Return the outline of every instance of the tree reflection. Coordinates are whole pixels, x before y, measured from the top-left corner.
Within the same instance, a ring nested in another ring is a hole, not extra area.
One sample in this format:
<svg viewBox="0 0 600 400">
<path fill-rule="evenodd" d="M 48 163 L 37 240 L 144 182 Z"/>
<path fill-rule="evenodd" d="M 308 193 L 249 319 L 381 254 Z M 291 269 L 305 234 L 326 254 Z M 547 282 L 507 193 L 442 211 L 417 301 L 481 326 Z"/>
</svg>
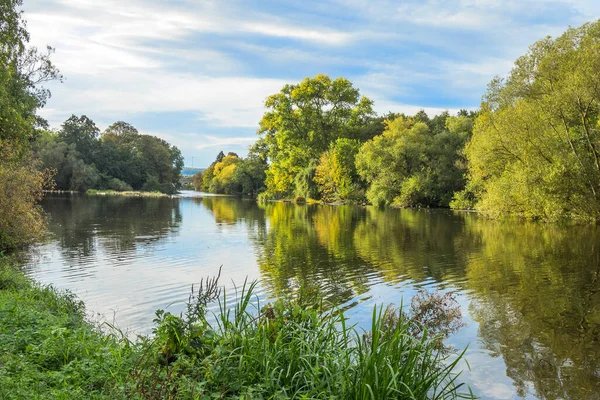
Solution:
<svg viewBox="0 0 600 400">
<path fill-rule="evenodd" d="M 43 202 L 44 209 L 51 217 L 49 221 L 49 230 L 56 238 L 67 257 L 76 260 L 88 257 L 100 248 L 123 257 L 127 254 L 134 252 L 140 244 L 159 240 L 167 236 L 176 234 L 176 228 L 181 221 L 181 215 L 179 207 L 179 200 L 167 198 L 143 198 L 119 196 L 88 196 L 74 195 L 66 198 L 55 196 L 45 198 Z"/>
<path fill-rule="evenodd" d="M 399 210 L 389 209 L 385 210 L 369 207 L 365 217 L 356 225 L 354 231 L 354 246 L 362 259 L 382 270 L 388 280 L 395 282 L 409 279 L 418 282 L 432 279 L 440 283 L 464 278 L 464 262 L 470 241 L 464 242 L 462 221 L 459 217 L 443 212 L 432 212 L 425 210 Z"/>
<path fill-rule="evenodd" d="M 286 203 L 273 203 L 265 206 L 265 214 L 268 220 L 268 231 L 265 237 L 257 242 L 261 248 L 258 257 L 258 262 L 266 283 L 276 295 L 285 295 L 301 286 L 321 292 L 327 301 L 336 304 L 344 303 L 367 291 L 368 275 L 374 272 L 373 268 L 362 264 L 351 246 L 352 238 L 352 224 L 356 214 L 349 208 L 337 210 L 333 208 L 310 206 L 297 206 Z"/>
<path fill-rule="evenodd" d="M 479 324 L 480 340 L 492 353 L 503 357 L 507 367 L 507 375 L 512 378 L 519 394 L 523 397 L 531 384 L 537 396 L 548 399 L 565 398 L 591 398 L 600 392 L 600 257 L 598 250 L 598 233 L 596 227 L 563 227 L 525 223 L 503 223 L 471 218 L 467 220 L 468 230 L 481 238 L 481 246 L 467 264 L 468 287 L 475 291 L 477 299 L 471 306 L 471 314 Z"/>
</svg>

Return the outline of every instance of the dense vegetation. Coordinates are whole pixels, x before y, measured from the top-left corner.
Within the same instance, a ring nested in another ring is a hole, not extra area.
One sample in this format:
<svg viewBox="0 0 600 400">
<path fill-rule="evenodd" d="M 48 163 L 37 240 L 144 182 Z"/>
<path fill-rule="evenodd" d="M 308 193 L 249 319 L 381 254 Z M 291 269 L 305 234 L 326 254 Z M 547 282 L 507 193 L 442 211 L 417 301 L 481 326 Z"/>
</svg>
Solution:
<svg viewBox="0 0 600 400">
<path fill-rule="evenodd" d="M 42 132 L 33 145 L 36 154 L 44 168 L 53 170 L 57 189 L 64 190 L 85 191 L 89 189 L 104 189 L 120 191 L 134 190 L 155 191 L 172 194 L 178 190 L 181 170 L 183 166 L 183 158 L 179 150 L 162 139 L 153 136 L 140 134 L 131 124 L 120 121 L 113 124 L 101 133 L 92 120 L 85 116 L 71 116 L 58 132 Z"/>
<path fill-rule="evenodd" d="M 290 198 L 295 197 L 333 202 L 349 202 L 412 207 L 448 207 L 454 193 L 465 188 L 466 161 L 463 153 L 465 145 L 470 139 L 476 114 L 463 110 L 454 117 L 445 112 L 431 119 L 422 111 L 413 116 L 398 114 L 376 117 L 370 108 L 372 102 L 364 97 L 359 100 L 358 90 L 352 88 L 351 82 L 340 78 L 332 81 L 326 76 L 320 75 L 312 79 L 306 79 L 297 87 L 285 87 L 279 95 L 272 96 L 266 104 L 274 110 L 266 113 L 261 124 L 261 137 L 250 150 L 249 160 L 254 160 L 254 194 L 261 193 L 260 199 Z M 222 151 L 210 168 L 195 177 L 197 189 L 217 193 L 236 194 L 242 191 L 227 189 L 240 186 L 239 179 L 227 169 L 241 160 L 235 155 L 224 156 Z M 308 103 L 319 109 L 301 110 L 281 103 L 295 102 L 306 108 Z M 339 99 L 332 100 L 329 91 L 338 92 L 340 88 L 348 92 Z M 315 127 L 316 121 L 307 120 L 306 115 L 312 115 L 321 125 Z M 301 118 L 299 122 L 288 122 L 294 118 Z M 318 134 L 326 131 L 325 138 Z M 339 111 L 341 115 L 328 115 Z"/>
<path fill-rule="evenodd" d="M 189 399 L 333 398 L 348 399 L 383 398 L 440 399 L 473 397 L 457 380 L 458 375 L 453 371 L 461 357 L 449 360 L 449 354 L 440 347 L 440 335 L 429 335 L 415 317 L 422 314 L 408 315 L 391 308 L 374 310 L 371 331 L 365 334 L 347 325 L 343 312 L 327 312 L 310 297 L 282 300 L 259 307 L 253 299 L 253 284 L 244 287 L 236 304 L 228 305 L 215 280 L 209 280 L 191 295 L 186 315 L 176 316 L 160 310 L 156 313 L 156 328 L 152 337 L 140 337 L 134 343 L 118 333 L 104 334 L 85 321 L 83 304 L 71 295 L 33 284 L 0 257 L 0 397 L 7 398 Z M 217 301 L 221 310 L 215 319 L 207 317 L 207 302 Z M 440 299 L 430 297 L 416 303 L 412 310 L 419 311 L 424 304 L 431 311 L 429 300 L 441 304 Z"/>
</svg>

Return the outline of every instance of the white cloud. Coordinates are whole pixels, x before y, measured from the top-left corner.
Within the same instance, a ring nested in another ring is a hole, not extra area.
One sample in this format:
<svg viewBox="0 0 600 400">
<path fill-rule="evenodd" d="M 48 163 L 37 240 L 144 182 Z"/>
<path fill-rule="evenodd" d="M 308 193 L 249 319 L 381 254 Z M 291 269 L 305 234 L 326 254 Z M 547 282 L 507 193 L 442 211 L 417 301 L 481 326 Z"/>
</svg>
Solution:
<svg viewBox="0 0 600 400">
<path fill-rule="evenodd" d="M 247 23 L 241 25 L 240 31 L 242 32 L 257 33 L 268 36 L 272 36 L 299 39 L 334 45 L 339 45 L 348 43 L 352 37 L 350 34 L 341 32 L 310 29 L 305 29 L 287 26 L 279 26 L 270 24 L 258 23 Z"/>
<path fill-rule="evenodd" d="M 256 137 L 219 137 L 208 135 L 202 135 L 206 141 L 200 144 L 198 144 L 194 147 L 198 150 L 214 147 L 223 146 L 242 146 L 249 145 L 255 141 L 256 141 Z"/>
<path fill-rule="evenodd" d="M 100 123 L 152 113 L 187 113 L 198 118 L 197 134 L 219 132 L 224 127 L 254 130 L 264 110 L 263 103 L 267 96 L 280 90 L 283 85 L 320 72 L 349 77 L 364 94 L 374 99 L 377 112 L 400 111 L 412 114 L 422 108 L 434 115 L 445 109 L 430 104 L 456 104 L 466 108 L 475 107 L 487 84 L 494 75 L 506 75 L 517 57 L 525 52 L 528 45 L 548 34 L 558 35 L 570 24 L 576 26 L 600 13 L 597 2 L 569 0 L 434 0 L 399 2 L 392 0 L 330 0 L 315 4 L 275 5 L 276 9 L 254 8 L 241 0 L 183 0 L 168 2 L 157 0 L 27 0 L 25 9 L 33 44 L 41 47 L 49 44 L 57 48 L 54 61 L 66 78 L 63 85 L 52 85 L 53 96 L 43 114 L 55 127 L 73 113 L 90 115 Z M 163 123 L 158 129 L 184 145 Z M 228 140 L 240 139 L 236 143 L 250 142 L 251 138 L 240 138 L 241 132 Z M 209 144 L 192 142 L 188 147 L 207 148 Z"/>
<path fill-rule="evenodd" d="M 74 92 L 65 86 L 58 86 L 54 91 L 53 109 L 68 110 L 68 114 L 74 113 L 78 114 L 82 113 L 100 115 L 114 119 L 123 119 L 127 114 L 177 112 L 190 112 L 198 114 L 200 120 L 209 121 L 213 126 L 230 127 L 256 127 L 264 111 L 263 104 L 267 96 L 278 91 L 285 84 L 283 80 L 240 77 L 228 77 L 218 78 L 181 73 L 177 74 L 166 74 L 161 71 L 132 70 L 122 71 L 116 76 L 106 72 L 96 76 L 96 81 Z M 53 114 L 57 118 L 63 118 L 64 115 Z"/>
</svg>

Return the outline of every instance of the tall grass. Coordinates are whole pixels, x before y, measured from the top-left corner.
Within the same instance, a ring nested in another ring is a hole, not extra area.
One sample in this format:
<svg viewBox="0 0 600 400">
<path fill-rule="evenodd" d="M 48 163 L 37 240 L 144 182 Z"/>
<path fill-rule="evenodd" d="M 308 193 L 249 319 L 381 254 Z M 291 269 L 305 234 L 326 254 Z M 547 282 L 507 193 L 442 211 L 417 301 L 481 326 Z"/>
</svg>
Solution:
<svg viewBox="0 0 600 400">
<path fill-rule="evenodd" d="M 159 311 L 153 352 L 159 359 L 148 358 L 138 371 L 147 371 L 149 365 L 162 362 L 167 372 L 143 376 L 138 372 L 136 383 L 152 398 L 149 388 L 160 388 L 162 397 L 185 398 L 210 394 L 226 398 L 289 398 L 388 399 L 436 399 L 473 398 L 469 388 L 458 381 L 459 374 L 455 369 L 463 354 L 452 356 L 439 346 L 439 337 L 430 335 L 421 327 L 415 329 L 416 322 L 399 311 L 395 318 L 389 318 L 389 312 L 381 307 L 373 310 L 370 331 L 364 332 L 350 325 L 341 309 L 325 311 L 319 303 L 304 304 L 297 300 L 281 300 L 263 306 L 252 296 L 257 283 L 245 283 L 234 305 L 230 308 L 226 294 L 215 290 L 208 298 L 217 300 L 219 307 L 217 314 L 211 316 L 203 312 L 178 317 Z M 193 309 L 204 309 L 197 301 L 189 303 Z M 415 337 L 415 331 L 423 333 Z"/>
</svg>

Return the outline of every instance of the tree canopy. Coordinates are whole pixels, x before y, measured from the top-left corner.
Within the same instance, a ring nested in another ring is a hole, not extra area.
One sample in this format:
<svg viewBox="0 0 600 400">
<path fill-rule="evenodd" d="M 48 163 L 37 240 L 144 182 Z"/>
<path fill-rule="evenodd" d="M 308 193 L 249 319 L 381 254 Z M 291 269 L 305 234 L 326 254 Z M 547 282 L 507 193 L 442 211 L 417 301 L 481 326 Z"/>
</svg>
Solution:
<svg viewBox="0 0 600 400">
<path fill-rule="evenodd" d="M 247 158 L 240 158 L 236 153 L 230 152 L 226 155 L 221 151 L 217 156 L 215 161 L 203 172 L 198 172 L 194 177 L 193 181 L 196 190 L 221 194 L 233 194 L 240 195 L 255 196 L 264 189 L 266 162 L 254 154 L 249 154 Z"/>
<path fill-rule="evenodd" d="M 269 97 L 265 103 L 266 111 L 260 122 L 259 134 L 270 163 L 267 171 L 266 186 L 268 191 L 277 196 L 291 195 L 294 190 L 294 178 L 299 172 L 308 167 L 312 160 L 316 160 L 329 148 L 330 143 L 340 138 L 355 138 L 360 137 L 364 128 L 373 117 L 372 101 L 365 97 L 361 97 L 358 89 L 354 88 L 351 82 L 344 78 L 333 79 L 325 75 L 318 75 L 313 78 L 306 78 L 298 84 L 285 85 L 280 92 Z"/>
<path fill-rule="evenodd" d="M 400 116 L 393 120 L 387 120 L 384 133 L 365 143 L 356 156 L 356 165 L 358 173 L 369 185 L 366 196 L 370 203 L 379 205 L 447 207 L 453 193 L 464 188 L 464 165 L 461 161 L 461 152 L 471 133 L 472 119 L 466 116 L 450 117 L 444 114 L 441 127 L 438 120 L 435 124 L 422 114 L 418 114 L 411 118 Z"/>
</svg>

